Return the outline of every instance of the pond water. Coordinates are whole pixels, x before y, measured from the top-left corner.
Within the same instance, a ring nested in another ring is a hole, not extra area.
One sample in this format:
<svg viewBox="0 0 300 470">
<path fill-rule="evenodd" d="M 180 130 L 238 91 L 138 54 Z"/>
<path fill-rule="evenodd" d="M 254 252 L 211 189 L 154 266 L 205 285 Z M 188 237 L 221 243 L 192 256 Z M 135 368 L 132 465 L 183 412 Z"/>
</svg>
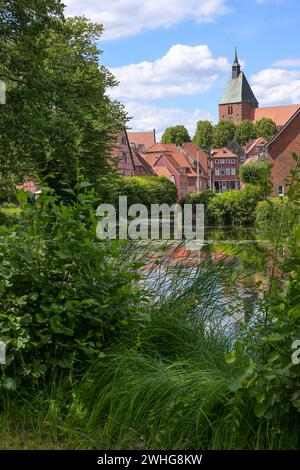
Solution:
<svg viewBox="0 0 300 470">
<path fill-rule="evenodd" d="M 213 304 L 217 309 L 222 305 L 232 312 L 231 317 L 236 321 L 243 320 L 255 312 L 263 290 L 267 288 L 272 268 L 271 256 L 272 244 L 261 232 L 252 227 L 247 228 L 239 227 L 206 227 L 204 245 L 201 250 L 188 251 L 183 243 L 175 242 L 163 245 L 161 241 L 152 242 L 152 246 L 147 245 L 147 254 L 142 271 L 144 285 L 156 293 L 157 297 L 162 297 L 166 298 L 185 290 L 187 286 L 192 285 L 194 280 L 198 278 L 197 284 L 199 303 L 204 302 L 205 295 L 209 291 L 208 301 L 207 305 L 201 304 L 202 312 L 204 308 L 212 310 Z M 201 289 L 204 293 L 201 299 Z"/>
</svg>

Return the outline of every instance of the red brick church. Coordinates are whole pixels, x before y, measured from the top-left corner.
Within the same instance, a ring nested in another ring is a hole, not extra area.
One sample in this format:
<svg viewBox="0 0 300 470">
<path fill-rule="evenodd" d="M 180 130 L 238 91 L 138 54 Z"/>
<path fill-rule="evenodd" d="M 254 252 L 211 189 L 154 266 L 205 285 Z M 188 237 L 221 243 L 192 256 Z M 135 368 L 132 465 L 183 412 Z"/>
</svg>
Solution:
<svg viewBox="0 0 300 470">
<path fill-rule="evenodd" d="M 232 68 L 232 75 L 228 82 L 223 95 L 219 103 L 219 120 L 230 120 L 237 124 L 247 119 L 256 122 L 263 118 L 270 118 L 277 124 L 278 131 L 274 138 L 269 141 L 264 143 L 264 150 L 257 155 L 252 156 L 243 164 L 248 164 L 255 160 L 263 159 L 272 165 L 272 172 L 273 194 L 281 196 L 285 194 L 286 188 L 286 178 L 290 175 L 290 171 L 295 167 L 295 162 L 291 155 L 294 151 L 300 155 L 300 104 L 266 107 L 259 108 L 259 104 L 249 84 L 245 75 L 241 70 L 237 54 L 235 50 L 235 56 Z"/>
<path fill-rule="evenodd" d="M 255 96 L 239 63 L 236 49 L 235 54 L 234 62 L 232 66 L 232 75 L 228 82 L 223 95 L 219 103 L 219 120 L 230 120 L 237 124 L 244 120 L 249 120 L 256 122 L 263 118 L 270 118 L 276 123 L 278 128 L 283 127 L 296 112 L 300 108 L 300 104 L 294 104 L 290 105 L 266 107 L 260 108 L 258 101 Z"/>
</svg>

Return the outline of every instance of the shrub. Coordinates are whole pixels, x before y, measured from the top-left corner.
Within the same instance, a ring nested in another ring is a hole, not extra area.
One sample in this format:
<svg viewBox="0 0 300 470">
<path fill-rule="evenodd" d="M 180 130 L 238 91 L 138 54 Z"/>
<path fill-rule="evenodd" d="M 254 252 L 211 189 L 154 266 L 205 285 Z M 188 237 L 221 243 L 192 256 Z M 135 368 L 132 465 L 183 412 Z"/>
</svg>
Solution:
<svg viewBox="0 0 300 470">
<path fill-rule="evenodd" d="M 188 193 L 185 199 L 185 203 L 188 204 L 202 204 L 206 207 L 205 208 L 209 205 L 210 200 L 217 196 L 215 192 L 210 189 L 207 189 L 199 193 L 193 192 L 195 193 Z"/>
<path fill-rule="evenodd" d="M 118 264 L 118 246 L 110 242 L 99 242 L 95 238 L 97 220 L 94 207 L 95 201 L 94 193 L 88 190 L 88 184 L 84 182 L 78 185 L 76 191 L 68 190 L 73 199 L 67 204 L 45 188 L 37 206 L 24 207 L 19 225 L 15 232 L 0 240 L 0 318 L 1 340 L 7 344 L 7 361 L 2 379 L 2 385 L 8 387 L 15 386 L 18 380 L 28 378 L 37 379 L 54 368 L 70 369 L 76 361 L 79 370 L 119 340 L 123 331 L 131 324 L 132 315 L 137 311 L 140 294 L 131 285 L 137 278 L 132 270 L 122 271 Z"/>
<path fill-rule="evenodd" d="M 16 191 L 15 180 L 14 176 L 6 177 L 2 176 L 0 171 L 0 204 L 7 203 L 5 202 L 12 203 L 16 201 Z"/>
<path fill-rule="evenodd" d="M 258 417 L 268 419 L 280 419 L 293 424 L 299 429 L 300 397 L 299 385 L 300 381 L 300 311 L 299 307 L 300 291 L 300 271 L 299 267 L 300 245 L 300 229 L 295 219 L 293 224 L 289 223 L 295 207 L 299 209 L 300 191 L 300 158 L 294 153 L 293 157 L 296 162 L 296 168 L 292 171 L 287 183 L 288 190 L 286 199 L 278 202 L 268 202 L 269 207 L 275 208 L 276 220 L 269 220 L 269 209 L 265 213 L 268 227 L 273 228 L 273 237 L 274 247 L 271 251 L 269 264 L 271 268 L 269 283 L 269 288 L 264 297 L 259 314 L 253 328 L 248 332 L 243 342 L 239 342 L 230 356 L 230 363 L 236 363 L 239 387 L 235 389 L 246 391 L 255 402 L 255 412 Z M 280 253 L 282 245 L 285 249 L 285 257 L 283 261 Z M 265 211 L 267 203 L 262 206 Z"/>
<path fill-rule="evenodd" d="M 165 203 L 171 205 L 175 203 L 177 199 L 177 191 L 175 186 L 171 181 L 164 177 L 157 177 L 147 176 L 145 177 L 123 177 L 116 180 L 116 186 L 112 202 L 117 206 L 119 196 L 127 196 L 128 200 L 128 205 L 139 203 L 145 205 L 149 208 L 151 204 L 161 204 Z"/>
<path fill-rule="evenodd" d="M 296 220 L 299 219 L 300 213 L 300 209 L 298 204 L 293 203 L 289 202 L 287 198 L 283 197 L 274 197 L 258 203 L 256 210 L 255 217 L 258 227 L 263 229 L 270 228 L 274 229 L 276 227 L 272 226 L 277 223 L 285 217 L 285 224 L 289 225 L 295 223 Z"/>
<path fill-rule="evenodd" d="M 219 222 L 229 225 L 245 225 L 253 223 L 255 220 L 255 210 L 258 202 L 261 197 L 261 192 L 259 187 L 248 185 L 242 190 L 234 190 L 225 192 L 217 197 L 210 200 L 208 207 L 208 212 L 210 217 Z"/>
<path fill-rule="evenodd" d="M 252 184 L 260 187 L 262 193 L 265 197 L 269 195 L 272 190 L 271 177 L 271 170 L 272 166 L 264 162 L 253 162 L 255 163 L 246 164 L 242 165 L 240 169 L 240 180 L 246 184 Z"/>
<path fill-rule="evenodd" d="M 4 203 L 0 208 L 0 225 L 10 227 L 17 224 L 19 220 L 20 210 L 20 209 L 13 204 L 9 203 Z"/>
</svg>

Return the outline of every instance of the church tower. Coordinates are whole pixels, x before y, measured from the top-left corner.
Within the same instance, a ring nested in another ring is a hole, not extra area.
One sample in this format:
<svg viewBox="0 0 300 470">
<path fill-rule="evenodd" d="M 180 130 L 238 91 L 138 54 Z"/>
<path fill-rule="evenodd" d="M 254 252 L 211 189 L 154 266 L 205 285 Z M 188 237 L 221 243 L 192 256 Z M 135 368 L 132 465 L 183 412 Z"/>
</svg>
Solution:
<svg viewBox="0 0 300 470">
<path fill-rule="evenodd" d="M 223 95 L 219 103 L 219 120 L 230 120 L 237 124 L 244 120 L 254 120 L 255 109 L 258 108 L 258 102 L 244 74 L 241 70 L 238 58 L 237 51 L 235 47 L 235 56 L 232 68 L 232 75 L 229 80 Z"/>
</svg>

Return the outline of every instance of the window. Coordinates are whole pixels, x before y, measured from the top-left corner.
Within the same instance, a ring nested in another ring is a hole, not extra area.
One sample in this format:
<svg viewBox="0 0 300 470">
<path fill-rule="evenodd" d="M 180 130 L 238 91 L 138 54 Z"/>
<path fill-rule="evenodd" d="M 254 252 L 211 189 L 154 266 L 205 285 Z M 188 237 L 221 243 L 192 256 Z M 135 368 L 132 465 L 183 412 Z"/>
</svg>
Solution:
<svg viewBox="0 0 300 470">
<path fill-rule="evenodd" d="M 215 168 L 215 175 L 218 176 L 220 175 L 220 171 L 218 167 L 216 170 Z"/>
<path fill-rule="evenodd" d="M 234 176 L 236 175 L 236 170 L 233 166 L 231 169 L 231 175 Z"/>
<path fill-rule="evenodd" d="M 226 176 L 229 176 L 230 174 L 230 168 L 226 168 Z"/>
<path fill-rule="evenodd" d="M 125 163 L 127 163 L 127 153 L 126 152 L 122 152 L 122 157 Z"/>
<path fill-rule="evenodd" d="M 283 196 L 284 194 L 284 187 L 283 185 L 279 185 L 277 189 L 277 192 L 278 196 Z"/>
<path fill-rule="evenodd" d="M 224 159 L 221 159 L 220 162 L 220 164 L 224 164 Z"/>
<path fill-rule="evenodd" d="M 230 164 L 230 160 L 228 159 L 226 159 L 226 164 Z"/>
<path fill-rule="evenodd" d="M 222 182 L 222 188 L 225 189 L 227 188 L 227 183 L 226 182 Z"/>
<path fill-rule="evenodd" d="M 124 146 L 126 144 L 126 140 L 125 136 L 122 136 L 121 141 L 121 142 Z"/>
<path fill-rule="evenodd" d="M 236 160 L 235 159 L 231 159 L 231 164 L 235 164 L 236 162 Z"/>
<path fill-rule="evenodd" d="M 233 115 L 233 106 L 228 106 L 228 115 L 231 116 Z"/>
<path fill-rule="evenodd" d="M 221 175 L 224 176 L 225 174 L 225 170 L 223 167 L 221 170 Z"/>
<path fill-rule="evenodd" d="M 217 158 L 215 161 L 215 164 L 219 164 L 219 160 Z"/>
</svg>

